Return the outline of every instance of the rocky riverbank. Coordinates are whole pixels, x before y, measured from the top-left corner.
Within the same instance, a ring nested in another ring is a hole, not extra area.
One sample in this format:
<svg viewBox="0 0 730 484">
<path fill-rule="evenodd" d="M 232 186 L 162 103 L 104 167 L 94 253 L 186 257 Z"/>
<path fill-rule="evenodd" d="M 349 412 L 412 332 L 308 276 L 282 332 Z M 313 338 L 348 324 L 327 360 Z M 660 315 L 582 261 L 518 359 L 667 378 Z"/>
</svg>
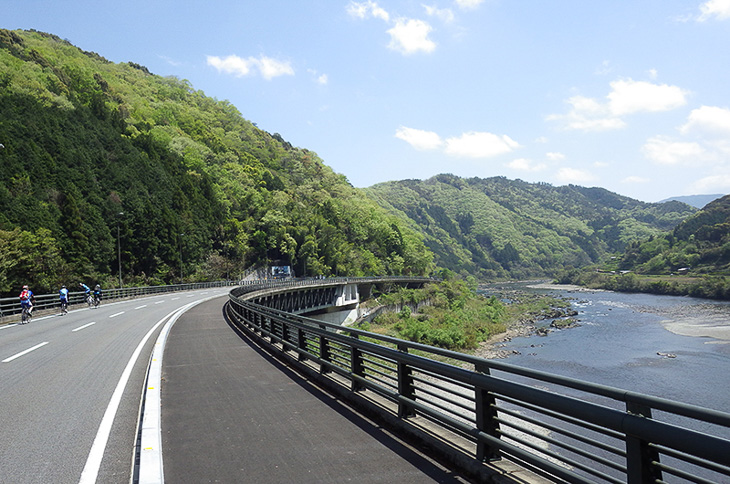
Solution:
<svg viewBox="0 0 730 484">
<path fill-rule="evenodd" d="M 492 289 L 490 292 L 496 293 L 503 300 L 508 301 L 513 315 L 505 332 L 494 336 L 480 344 L 474 352 L 475 356 L 488 359 L 505 358 L 518 353 L 514 350 L 505 349 L 506 344 L 514 338 L 536 335 L 546 336 L 552 331 L 572 328 L 580 325 L 579 320 L 574 317 L 578 315 L 567 298 L 534 294 L 522 291 Z M 544 283 L 537 283 L 530 286 L 539 289 L 556 289 L 555 285 Z M 581 287 L 568 288 L 559 285 L 559 289 L 579 291 Z"/>
</svg>

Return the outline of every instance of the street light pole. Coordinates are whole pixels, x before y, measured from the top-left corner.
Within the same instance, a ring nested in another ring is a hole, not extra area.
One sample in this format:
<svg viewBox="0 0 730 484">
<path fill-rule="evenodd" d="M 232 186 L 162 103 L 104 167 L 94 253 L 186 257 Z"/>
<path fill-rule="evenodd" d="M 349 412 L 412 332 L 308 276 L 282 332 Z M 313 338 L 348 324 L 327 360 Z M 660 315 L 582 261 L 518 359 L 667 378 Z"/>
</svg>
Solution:
<svg viewBox="0 0 730 484">
<path fill-rule="evenodd" d="M 121 252 L 120 235 L 120 228 L 119 217 L 123 216 L 125 212 L 119 212 L 117 220 L 117 228 L 118 250 L 118 263 L 119 285 L 120 290 L 123 286 L 122 279 Z"/>
<path fill-rule="evenodd" d="M 182 245 L 182 238 L 185 234 L 180 232 L 179 237 L 179 245 L 180 265 L 180 274 L 181 274 L 180 278 L 180 282 L 182 285 L 184 279 L 183 266 Z"/>
</svg>

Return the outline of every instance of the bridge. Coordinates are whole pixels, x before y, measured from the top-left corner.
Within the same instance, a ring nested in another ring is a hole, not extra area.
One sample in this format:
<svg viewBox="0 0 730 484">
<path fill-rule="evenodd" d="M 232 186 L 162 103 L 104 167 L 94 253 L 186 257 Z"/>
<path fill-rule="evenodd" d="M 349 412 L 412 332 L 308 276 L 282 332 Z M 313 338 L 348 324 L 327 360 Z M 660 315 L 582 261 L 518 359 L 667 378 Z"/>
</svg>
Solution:
<svg viewBox="0 0 730 484">
<path fill-rule="evenodd" d="M 203 288 L 177 293 L 150 294 L 105 304 L 98 309 L 75 309 L 64 317 L 51 316 L 23 326 L 0 326 L 0 407 L 0 435 L 11 444 L 0 448 L 0 482 L 221 482 L 393 482 L 470 482 L 730 482 L 730 414 L 539 372 L 344 327 L 332 321 L 350 318 L 358 297 L 383 284 L 420 285 L 424 279 L 341 279 L 252 284 L 233 288 Z M 139 407 L 140 388 L 144 389 L 143 406 Z"/>
</svg>

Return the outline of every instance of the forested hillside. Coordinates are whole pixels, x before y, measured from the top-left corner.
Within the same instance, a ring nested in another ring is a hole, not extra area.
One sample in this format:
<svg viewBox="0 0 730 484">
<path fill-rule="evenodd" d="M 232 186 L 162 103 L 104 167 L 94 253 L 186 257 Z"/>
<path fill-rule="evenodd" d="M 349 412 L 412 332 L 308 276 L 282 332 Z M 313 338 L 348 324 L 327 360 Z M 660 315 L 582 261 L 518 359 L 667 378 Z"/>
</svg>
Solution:
<svg viewBox="0 0 730 484">
<path fill-rule="evenodd" d="M 629 244 L 624 253 L 612 261 L 591 267 L 566 271 L 559 275 L 559 282 L 579 284 L 590 287 L 632 292 L 649 292 L 658 294 L 681 295 L 719 299 L 730 299 L 730 211 L 730 196 L 725 196 L 710 203 L 694 215 L 685 220 L 670 232 Z"/>
<path fill-rule="evenodd" d="M 118 277 L 118 250 L 120 246 L 124 284 L 151 284 L 234 276 L 253 264 L 291 264 L 299 275 L 425 274 L 432 269 L 432 257 L 419 236 L 327 167 L 312 151 L 293 147 L 279 135 L 266 133 L 247 120 L 228 102 L 211 99 L 182 79 L 158 77 L 136 63 L 111 63 L 95 52 L 85 52 L 55 36 L 39 32 L 0 30 L 0 142 L 6 147 L 0 151 L 0 294 L 16 294 L 20 284 L 28 283 L 41 292 L 80 280 L 112 286 Z"/>
<path fill-rule="evenodd" d="M 719 274 L 726 275 L 730 273 L 730 196 L 726 196 L 709 203 L 702 210 L 680 223 L 671 233 L 645 241 L 632 243 L 627 249 L 620 262 L 620 269 L 634 271 L 647 274 L 667 274 L 683 269 L 694 274 Z"/>
<path fill-rule="evenodd" d="M 554 187 L 548 184 L 535 184 L 499 177 L 484 179 L 476 178 L 464 179 L 451 175 L 440 175 L 427 180 L 409 180 L 379 184 L 365 191 L 393 213 L 409 219 L 412 227 L 422 233 L 429 248 L 434 252 L 437 264 L 458 272 L 469 273 L 485 278 L 521 278 L 552 275 L 565 268 L 580 267 L 599 261 L 606 255 L 623 251 L 631 241 L 662 235 L 697 210 L 681 202 L 649 204 L 618 195 L 604 189 L 573 186 Z"/>
</svg>

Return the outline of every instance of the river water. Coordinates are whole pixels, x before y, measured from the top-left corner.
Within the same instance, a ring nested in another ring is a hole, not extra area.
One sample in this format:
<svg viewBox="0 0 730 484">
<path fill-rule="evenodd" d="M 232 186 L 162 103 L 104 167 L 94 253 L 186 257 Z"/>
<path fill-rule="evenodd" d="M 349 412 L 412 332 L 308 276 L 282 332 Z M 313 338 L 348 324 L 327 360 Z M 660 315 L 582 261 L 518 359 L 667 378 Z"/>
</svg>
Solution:
<svg viewBox="0 0 730 484">
<path fill-rule="evenodd" d="M 505 343 L 505 350 L 517 352 L 505 360 L 511 364 L 620 388 L 723 411 L 730 411 L 730 302 L 680 297 L 579 290 L 575 288 L 532 283 L 513 283 L 485 288 L 488 294 L 502 289 L 534 291 L 567 297 L 578 314 L 579 327 L 552 331 L 546 336 L 517 337 Z M 539 324 L 549 325 L 549 320 Z"/>
</svg>

